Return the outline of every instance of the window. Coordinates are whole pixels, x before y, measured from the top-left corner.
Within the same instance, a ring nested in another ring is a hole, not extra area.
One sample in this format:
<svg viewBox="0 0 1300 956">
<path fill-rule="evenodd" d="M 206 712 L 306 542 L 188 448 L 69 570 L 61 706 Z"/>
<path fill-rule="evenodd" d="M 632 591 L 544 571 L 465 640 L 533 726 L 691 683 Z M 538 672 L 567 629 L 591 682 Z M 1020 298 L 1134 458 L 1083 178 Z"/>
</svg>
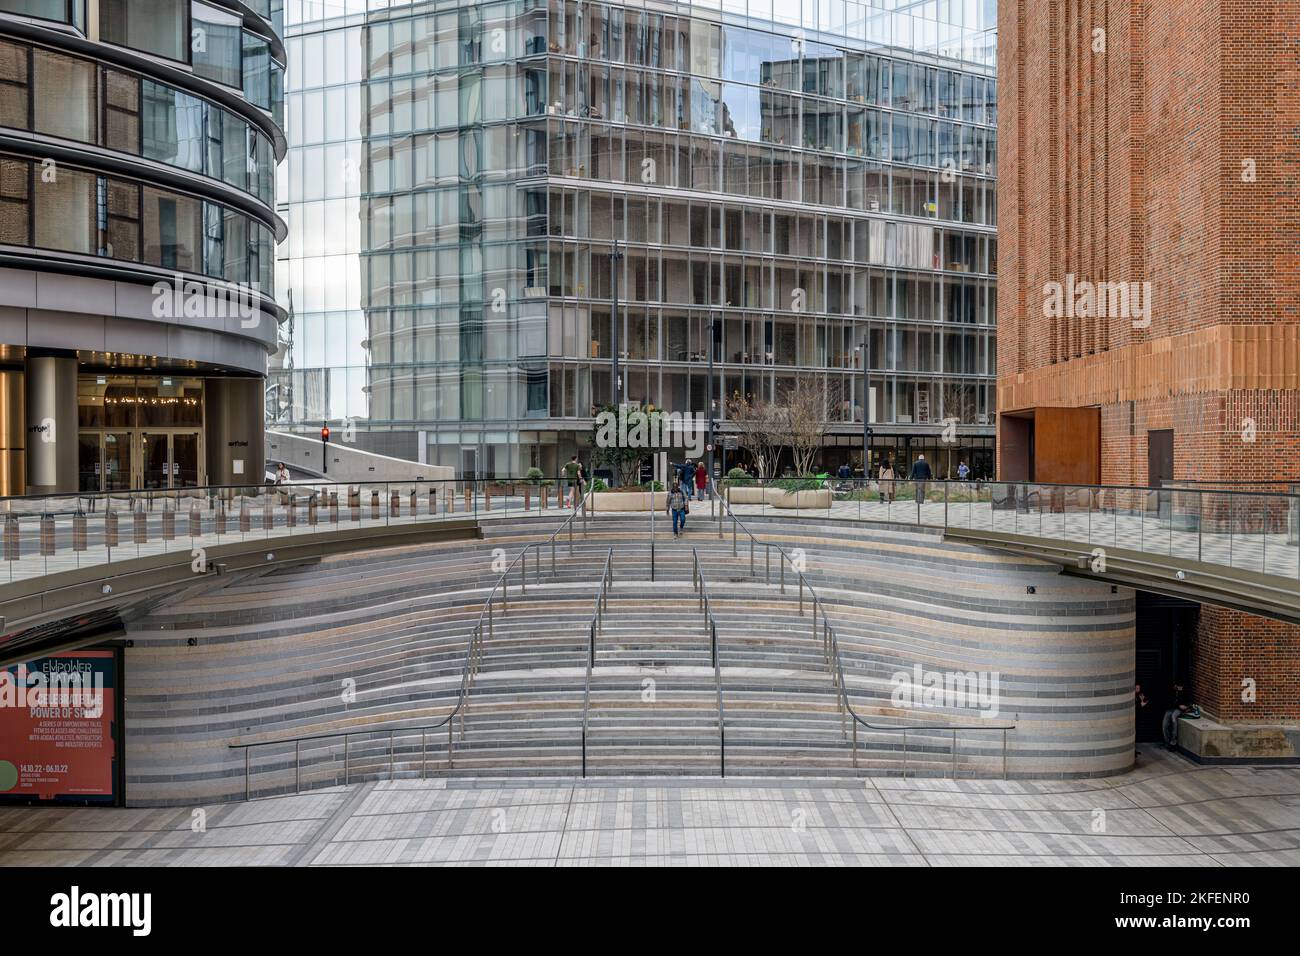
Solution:
<svg viewBox="0 0 1300 956">
<path fill-rule="evenodd" d="M 269 110 L 271 105 L 271 61 L 269 48 L 266 42 L 252 33 L 244 33 L 242 42 L 243 56 L 243 88 L 246 99 L 258 107 Z"/>
<path fill-rule="evenodd" d="M 33 52 L 33 74 L 36 97 L 35 124 L 37 131 L 54 136 L 94 143 L 97 139 L 96 118 L 98 101 L 95 68 L 91 61 L 73 58 L 39 49 Z"/>
<path fill-rule="evenodd" d="M 42 177 L 36 182 L 34 217 L 36 247 L 85 254 L 94 254 L 98 252 L 95 230 L 97 202 L 97 177 L 87 172 L 60 167 L 56 178 L 48 180 Z"/>
<path fill-rule="evenodd" d="M 144 262 L 180 271 L 201 272 L 200 253 L 200 233 L 201 205 L 199 200 L 167 193 L 151 188 L 144 188 Z"/>
<path fill-rule="evenodd" d="M 187 61 L 187 9 L 189 5 L 185 0 L 100 0 L 100 37 L 104 41 L 179 61 Z"/>
<path fill-rule="evenodd" d="M 219 83 L 238 89 L 242 87 L 241 35 L 240 18 L 201 4 L 194 4 L 191 31 L 192 60 L 195 73 Z"/>
<path fill-rule="evenodd" d="M 104 91 L 105 103 L 104 120 L 105 126 L 104 145 L 111 149 L 136 154 L 140 152 L 140 83 L 138 77 L 112 70 L 104 70 Z"/>
<path fill-rule="evenodd" d="M 68 23 L 68 3 L 64 0 L 0 0 L 0 11 Z"/>
<path fill-rule="evenodd" d="M 5 158 L 0 160 L 0 243 L 26 246 L 29 242 L 30 202 L 30 164 L 22 160 Z"/>
<path fill-rule="evenodd" d="M 198 172 L 204 172 L 204 115 L 207 104 L 201 99 L 147 80 L 144 83 L 143 153 L 145 157 Z"/>
<path fill-rule="evenodd" d="M 28 51 L 26 47 L 0 41 L 0 126 L 24 129 L 28 127 L 29 96 L 28 81 Z"/>
<path fill-rule="evenodd" d="M 140 225 L 140 189 L 138 185 L 109 178 L 106 183 L 106 202 L 105 219 L 106 239 L 104 243 L 104 253 L 107 257 L 133 261 L 139 261 Z"/>
</svg>

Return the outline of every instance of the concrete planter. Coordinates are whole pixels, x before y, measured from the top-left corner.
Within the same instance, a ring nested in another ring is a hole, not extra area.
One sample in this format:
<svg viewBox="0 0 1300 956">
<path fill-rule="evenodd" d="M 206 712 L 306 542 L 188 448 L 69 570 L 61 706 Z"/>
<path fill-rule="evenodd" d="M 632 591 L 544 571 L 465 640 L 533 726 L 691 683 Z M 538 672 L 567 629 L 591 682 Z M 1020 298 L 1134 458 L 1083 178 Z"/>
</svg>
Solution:
<svg viewBox="0 0 1300 956">
<path fill-rule="evenodd" d="M 775 488 L 769 490 L 773 493 L 770 499 L 771 506 L 780 509 L 830 509 L 832 498 L 830 489 L 819 489 L 790 492 Z"/>
<path fill-rule="evenodd" d="M 727 487 L 726 492 L 728 502 L 732 504 L 764 504 L 771 500 L 771 492 L 778 489 L 772 489 L 768 487 L 753 485 Z"/>
<path fill-rule="evenodd" d="M 626 492 L 606 491 L 592 493 L 587 496 L 588 506 L 593 513 L 610 512 L 643 512 L 651 510 L 665 510 L 667 501 L 667 491 L 650 492 L 640 491 Z"/>
</svg>

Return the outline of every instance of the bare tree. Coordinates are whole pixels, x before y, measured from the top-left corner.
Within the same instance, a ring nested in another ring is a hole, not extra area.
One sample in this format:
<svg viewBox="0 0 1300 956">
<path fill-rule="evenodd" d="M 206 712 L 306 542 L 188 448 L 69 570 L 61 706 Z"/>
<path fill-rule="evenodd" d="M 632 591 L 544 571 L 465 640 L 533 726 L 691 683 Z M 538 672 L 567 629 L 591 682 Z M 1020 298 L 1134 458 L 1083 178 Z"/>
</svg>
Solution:
<svg viewBox="0 0 1300 956">
<path fill-rule="evenodd" d="M 813 374 L 799 375 L 793 386 L 779 396 L 781 444 L 791 447 L 797 476 L 811 475 L 813 460 L 824 444 L 828 429 L 828 398 L 825 377 Z"/>
<path fill-rule="evenodd" d="M 738 392 L 726 401 L 727 420 L 737 435 L 738 444 L 751 453 L 761 478 L 767 478 L 780 448 L 779 428 L 777 422 L 778 410 L 762 398 L 742 395 Z"/>
</svg>

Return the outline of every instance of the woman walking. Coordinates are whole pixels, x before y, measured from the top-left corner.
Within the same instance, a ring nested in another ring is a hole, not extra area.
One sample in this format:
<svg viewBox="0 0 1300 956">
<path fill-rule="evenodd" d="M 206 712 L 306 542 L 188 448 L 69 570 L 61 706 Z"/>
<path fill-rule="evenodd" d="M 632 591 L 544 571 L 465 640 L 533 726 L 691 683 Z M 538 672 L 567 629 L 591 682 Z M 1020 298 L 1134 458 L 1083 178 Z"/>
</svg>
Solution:
<svg viewBox="0 0 1300 956">
<path fill-rule="evenodd" d="M 694 472 L 694 482 L 699 500 L 704 501 L 706 491 L 708 484 L 708 476 L 707 471 L 703 462 L 698 462 Z"/>
<path fill-rule="evenodd" d="M 887 458 L 881 465 L 879 474 L 880 484 L 880 497 L 882 502 L 888 503 L 893 501 L 894 495 L 894 472 L 890 462 Z"/>
<path fill-rule="evenodd" d="M 674 537 L 679 537 L 685 528 L 685 522 L 689 506 L 680 480 L 675 479 L 672 488 L 667 497 L 667 509 L 671 517 Z"/>
</svg>

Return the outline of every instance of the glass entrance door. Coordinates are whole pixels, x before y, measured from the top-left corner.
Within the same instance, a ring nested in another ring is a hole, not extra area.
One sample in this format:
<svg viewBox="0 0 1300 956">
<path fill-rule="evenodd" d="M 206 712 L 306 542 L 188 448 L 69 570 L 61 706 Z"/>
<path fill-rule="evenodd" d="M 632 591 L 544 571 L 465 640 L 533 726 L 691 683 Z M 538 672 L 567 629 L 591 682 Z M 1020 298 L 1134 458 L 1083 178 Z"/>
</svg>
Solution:
<svg viewBox="0 0 1300 956">
<path fill-rule="evenodd" d="M 203 479 L 201 435 L 199 431 L 144 431 L 135 429 L 123 431 L 84 431 L 79 434 L 79 489 L 86 492 L 119 491 L 135 489 L 164 489 L 199 486 Z"/>
<path fill-rule="evenodd" d="M 171 473 L 170 438 L 169 434 L 145 433 L 141 435 L 142 459 L 142 487 L 146 489 L 164 489 L 169 487 Z"/>
<path fill-rule="evenodd" d="M 173 487 L 194 487 L 199 485 L 201 472 L 199 457 L 200 441 L 198 432 L 174 433 L 172 437 L 172 455 Z"/>
<path fill-rule="evenodd" d="M 102 434 L 103 442 L 103 466 L 102 470 L 103 490 L 112 492 L 130 490 L 133 486 L 132 436 L 130 432 L 107 432 Z"/>
</svg>

